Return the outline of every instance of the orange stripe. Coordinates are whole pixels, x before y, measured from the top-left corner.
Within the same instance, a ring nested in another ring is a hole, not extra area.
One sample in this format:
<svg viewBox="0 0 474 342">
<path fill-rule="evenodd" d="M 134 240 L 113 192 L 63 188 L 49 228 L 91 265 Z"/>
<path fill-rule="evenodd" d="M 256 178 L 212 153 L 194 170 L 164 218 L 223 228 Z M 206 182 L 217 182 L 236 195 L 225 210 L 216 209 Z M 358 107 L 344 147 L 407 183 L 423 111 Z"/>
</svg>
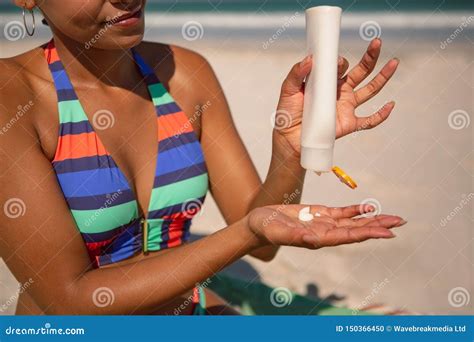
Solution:
<svg viewBox="0 0 474 342">
<path fill-rule="evenodd" d="M 54 161 L 61 161 L 67 159 L 73 159 L 92 156 L 97 155 L 101 156 L 104 155 L 108 155 L 107 151 L 101 142 L 98 138 L 95 132 L 90 132 L 74 135 L 67 135 L 59 137 L 58 141 L 58 145 L 55 156 Z"/>
<path fill-rule="evenodd" d="M 158 122 L 158 132 L 159 142 L 170 137 L 193 131 L 193 126 L 184 112 L 181 111 L 176 113 L 164 115 L 157 118 Z"/>
</svg>

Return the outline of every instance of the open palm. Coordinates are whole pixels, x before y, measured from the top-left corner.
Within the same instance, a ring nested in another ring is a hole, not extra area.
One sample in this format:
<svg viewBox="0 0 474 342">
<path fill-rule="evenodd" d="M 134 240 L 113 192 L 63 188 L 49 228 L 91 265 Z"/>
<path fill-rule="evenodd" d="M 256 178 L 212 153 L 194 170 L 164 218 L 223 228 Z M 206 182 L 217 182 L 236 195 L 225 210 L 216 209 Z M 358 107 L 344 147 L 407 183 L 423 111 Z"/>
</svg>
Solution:
<svg viewBox="0 0 474 342">
<path fill-rule="evenodd" d="M 355 205 L 339 208 L 330 208 L 318 205 L 310 205 L 310 213 L 316 216 L 309 222 L 303 222 L 298 219 L 298 212 L 309 205 L 284 205 L 286 206 L 271 206 L 263 207 L 253 211 L 249 218 L 249 223 L 255 233 L 269 244 L 294 246 L 312 249 L 361 242 L 369 239 L 390 238 L 396 236 L 388 229 L 401 226 L 406 223 L 401 217 L 392 215 L 378 215 L 371 217 L 359 216 L 371 212 L 375 209 L 368 205 Z"/>
<path fill-rule="evenodd" d="M 369 45 L 366 52 L 358 64 L 346 74 L 350 63 L 344 58 L 340 58 L 338 68 L 337 110 L 336 127 L 336 139 L 356 131 L 375 127 L 387 119 L 396 104 L 392 100 L 370 116 L 358 117 L 355 112 L 357 108 L 380 92 L 395 72 L 399 63 L 398 59 L 391 59 L 372 80 L 364 86 L 357 89 L 360 84 L 370 75 L 375 68 L 381 49 L 381 39 L 374 39 Z M 282 145 L 288 145 L 295 153 L 300 154 L 300 141 L 304 99 L 304 79 L 310 73 L 312 66 L 312 57 L 308 56 L 305 60 L 295 65 L 283 83 L 280 98 L 275 117 L 275 133 L 276 143 Z"/>
</svg>

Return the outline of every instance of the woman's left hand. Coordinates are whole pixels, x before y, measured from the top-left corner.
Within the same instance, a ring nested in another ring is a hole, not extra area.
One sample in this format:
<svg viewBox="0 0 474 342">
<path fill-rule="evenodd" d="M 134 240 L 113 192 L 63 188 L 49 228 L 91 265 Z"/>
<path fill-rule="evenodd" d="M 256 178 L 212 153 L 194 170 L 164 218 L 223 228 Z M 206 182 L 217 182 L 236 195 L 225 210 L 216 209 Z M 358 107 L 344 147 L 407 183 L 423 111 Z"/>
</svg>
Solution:
<svg viewBox="0 0 474 342">
<path fill-rule="evenodd" d="M 366 52 L 359 63 L 346 74 L 350 63 L 344 58 L 339 58 L 338 67 L 338 75 L 336 133 L 336 139 L 359 130 L 370 129 L 377 126 L 388 118 L 395 105 L 393 101 L 386 104 L 380 109 L 368 117 L 357 117 L 355 113 L 356 108 L 375 96 L 386 84 L 395 72 L 399 63 L 399 59 L 391 59 L 369 83 L 362 87 L 355 89 L 374 71 L 381 49 L 381 39 L 374 39 L 369 45 Z M 304 60 L 294 66 L 282 85 L 280 98 L 274 120 L 274 147 L 288 156 L 300 157 L 300 141 L 304 99 L 304 79 L 310 73 L 313 61 L 311 56 L 307 56 Z"/>
</svg>

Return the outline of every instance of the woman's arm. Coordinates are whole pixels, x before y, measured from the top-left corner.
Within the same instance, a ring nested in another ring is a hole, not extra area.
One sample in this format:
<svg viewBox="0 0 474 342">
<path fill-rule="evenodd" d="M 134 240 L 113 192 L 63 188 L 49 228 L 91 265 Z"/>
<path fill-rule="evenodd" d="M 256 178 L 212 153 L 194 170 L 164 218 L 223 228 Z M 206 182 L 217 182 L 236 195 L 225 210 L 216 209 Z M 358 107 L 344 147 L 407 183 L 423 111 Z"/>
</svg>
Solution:
<svg viewBox="0 0 474 342">
<path fill-rule="evenodd" d="M 0 243 L 0 254 L 18 280 L 23 283 L 30 278 L 34 279 L 28 291 L 40 307 L 48 314 L 107 314 L 150 313 L 161 305 L 194 287 L 196 283 L 211 276 L 225 266 L 238 259 L 253 249 L 257 243 L 255 237 L 249 230 L 244 219 L 204 239 L 138 262 L 110 268 L 92 269 L 83 239 L 76 227 L 60 189 L 50 163 L 42 152 L 34 129 L 26 123 L 28 119 L 24 117 L 14 124 L 0 138 L 0 184 L 1 192 L 0 199 L 3 209 L 0 215 L 1 238 Z M 115 299 L 113 305 L 101 308 L 94 305 L 93 294 L 96 289 L 105 286 L 112 291 Z M 2 110 L 0 124 L 3 128 L 10 120 Z"/>
</svg>

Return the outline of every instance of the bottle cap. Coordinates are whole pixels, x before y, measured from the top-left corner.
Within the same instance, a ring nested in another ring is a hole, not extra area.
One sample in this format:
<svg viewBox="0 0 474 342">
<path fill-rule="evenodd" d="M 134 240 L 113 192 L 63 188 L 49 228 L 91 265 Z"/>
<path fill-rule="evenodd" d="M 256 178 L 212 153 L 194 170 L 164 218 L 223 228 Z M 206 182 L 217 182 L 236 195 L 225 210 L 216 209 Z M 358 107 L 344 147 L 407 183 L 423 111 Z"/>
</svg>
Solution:
<svg viewBox="0 0 474 342">
<path fill-rule="evenodd" d="M 348 186 L 352 189 L 355 189 L 357 186 L 356 182 L 340 168 L 336 166 L 335 165 L 332 169 L 333 173 L 338 177 L 340 181 Z"/>
</svg>

